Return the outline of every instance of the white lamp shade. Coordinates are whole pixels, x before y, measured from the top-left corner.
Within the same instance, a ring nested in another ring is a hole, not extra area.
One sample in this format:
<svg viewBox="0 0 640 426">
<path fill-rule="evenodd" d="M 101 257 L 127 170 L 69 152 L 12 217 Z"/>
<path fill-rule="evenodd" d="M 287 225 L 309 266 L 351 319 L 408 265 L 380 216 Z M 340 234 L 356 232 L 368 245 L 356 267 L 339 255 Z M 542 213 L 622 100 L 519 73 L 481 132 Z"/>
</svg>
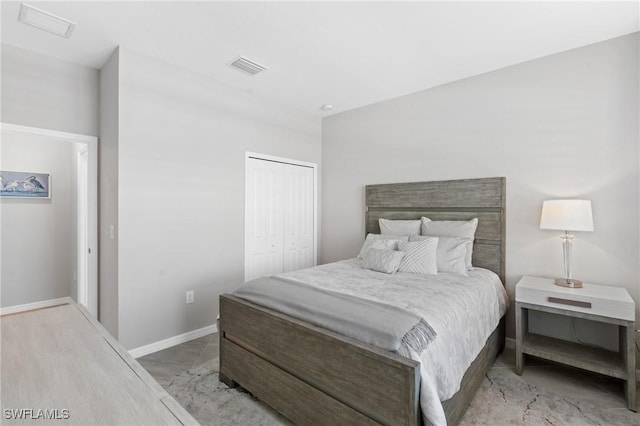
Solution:
<svg viewBox="0 0 640 426">
<path fill-rule="evenodd" d="M 548 200 L 543 202 L 542 214 L 539 228 L 544 229 L 568 231 L 594 231 L 591 203 L 591 200 Z"/>
</svg>

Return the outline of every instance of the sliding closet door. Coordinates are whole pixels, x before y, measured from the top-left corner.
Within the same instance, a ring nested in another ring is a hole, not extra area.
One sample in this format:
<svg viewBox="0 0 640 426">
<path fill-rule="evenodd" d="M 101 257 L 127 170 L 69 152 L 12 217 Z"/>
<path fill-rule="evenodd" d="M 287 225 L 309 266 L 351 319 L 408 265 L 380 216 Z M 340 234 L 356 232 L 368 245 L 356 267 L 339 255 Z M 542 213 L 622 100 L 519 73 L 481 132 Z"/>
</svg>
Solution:
<svg viewBox="0 0 640 426">
<path fill-rule="evenodd" d="M 314 237 L 314 218 L 315 206 L 314 169 L 310 167 L 248 157 L 246 164 L 245 233 L 245 281 L 259 277 L 272 275 L 313 266 L 315 262 Z"/>
<path fill-rule="evenodd" d="M 314 241 L 313 222 L 314 200 L 313 193 L 314 189 L 313 174 L 313 169 L 309 167 L 289 165 L 285 164 L 283 170 L 284 192 L 283 218 L 284 230 L 284 261 L 283 268 L 285 272 L 301 269 L 313 266 L 313 245 Z"/>
<path fill-rule="evenodd" d="M 245 281 L 262 276 L 266 276 L 283 272 L 283 208 L 282 173 L 283 165 L 279 163 L 248 158 L 246 174 L 246 188 L 245 207 L 247 214 L 245 229 L 245 263 Z"/>
</svg>

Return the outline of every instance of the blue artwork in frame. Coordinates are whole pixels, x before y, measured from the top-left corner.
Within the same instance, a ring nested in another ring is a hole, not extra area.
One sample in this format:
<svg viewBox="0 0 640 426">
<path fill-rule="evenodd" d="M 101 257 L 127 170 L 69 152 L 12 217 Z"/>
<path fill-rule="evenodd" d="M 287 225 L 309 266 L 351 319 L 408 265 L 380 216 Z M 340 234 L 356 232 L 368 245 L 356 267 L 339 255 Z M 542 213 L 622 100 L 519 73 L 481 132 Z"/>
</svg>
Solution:
<svg viewBox="0 0 640 426">
<path fill-rule="evenodd" d="M 46 173 L 6 171 L 0 171 L 0 198 L 45 198 L 47 199 L 51 197 L 50 186 L 50 174 Z"/>
</svg>

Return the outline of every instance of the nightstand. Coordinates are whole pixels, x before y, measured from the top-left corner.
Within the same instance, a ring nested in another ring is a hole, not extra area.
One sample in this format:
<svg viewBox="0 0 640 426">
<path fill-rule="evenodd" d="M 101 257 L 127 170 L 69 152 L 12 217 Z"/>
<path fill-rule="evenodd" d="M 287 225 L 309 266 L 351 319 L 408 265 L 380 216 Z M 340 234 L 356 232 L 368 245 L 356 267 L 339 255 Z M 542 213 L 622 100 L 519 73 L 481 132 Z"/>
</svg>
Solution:
<svg viewBox="0 0 640 426">
<path fill-rule="evenodd" d="M 553 279 L 525 276 L 516 284 L 516 373 L 521 376 L 524 365 L 524 355 L 526 354 L 625 380 L 625 393 L 630 410 L 636 411 L 635 333 L 635 305 L 633 300 L 624 288 L 583 283 L 583 288 L 567 288 L 555 285 Z M 528 330 L 528 310 L 534 310 L 618 325 L 619 334 L 619 352 L 612 351 L 531 333 Z"/>
</svg>

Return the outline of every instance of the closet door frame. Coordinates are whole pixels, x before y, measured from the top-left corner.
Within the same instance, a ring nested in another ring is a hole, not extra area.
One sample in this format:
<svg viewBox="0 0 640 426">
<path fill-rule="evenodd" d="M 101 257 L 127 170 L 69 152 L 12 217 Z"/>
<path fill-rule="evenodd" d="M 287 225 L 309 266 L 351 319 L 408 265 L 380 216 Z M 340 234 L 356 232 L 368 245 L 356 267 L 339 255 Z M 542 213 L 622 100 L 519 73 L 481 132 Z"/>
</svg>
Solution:
<svg viewBox="0 0 640 426">
<path fill-rule="evenodd" d="M 312 244 L 313 251 L 312 258 L 313 266 L 317 266 L 318 240 L 318 165 L 314 163 L 253 152 L 245 152 L 245 200 L 246 198 L 248 181 L 247 174 L 249 169 L 248 164 L 249 160 L 252 159 L 282 163 L 297 166 L 310 167 L 313 171 L 313 246 Z M 245 281 L 248 274 L 248 263 L 247 261 L 248 253 L 246 244 L 248 224 L 252 217 L 247 210 L 245 202 L 245 258 L 244 273 Z"/>
</svg>

